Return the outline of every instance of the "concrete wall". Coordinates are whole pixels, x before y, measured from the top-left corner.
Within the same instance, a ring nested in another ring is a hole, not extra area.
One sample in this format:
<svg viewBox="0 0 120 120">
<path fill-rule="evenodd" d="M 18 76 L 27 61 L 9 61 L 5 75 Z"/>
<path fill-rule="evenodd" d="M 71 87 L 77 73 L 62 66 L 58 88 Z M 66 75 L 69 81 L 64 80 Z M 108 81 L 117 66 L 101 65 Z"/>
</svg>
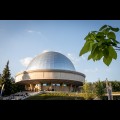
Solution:
<svg viewBox="0 0 120 120">
<path fill-rule="evenodd" d="M 76 74 L 74 71 L 74 73 L 67 71 L 69 72 L 66 72 L 62 71 L 64 72 L 60 71 L 61 72 L 57 71 L 58 72 L 52 71 L 54 72 L 50 71 L 49 72 L 47 71 L 42 71 L 44 72 L 40 71 L 33 71 L 35 70 L 28 72 L 30 71 L 28 71 L 20 73 L 17 75 L 16 76 L 15 82 L 20 82 L 21 80 L 21 82 L 25 80 L 33 80 L 37 79 L 35 80 L 42 79 L 40 80 L 49 79 L 54 79 L 63 80 L 61 79 L 66 80 L 72 80 L 76 81 L 83 82 L 85 81 L 85 77 L 80 74 L 79 75 L 77 71 Z"/>
</svg>

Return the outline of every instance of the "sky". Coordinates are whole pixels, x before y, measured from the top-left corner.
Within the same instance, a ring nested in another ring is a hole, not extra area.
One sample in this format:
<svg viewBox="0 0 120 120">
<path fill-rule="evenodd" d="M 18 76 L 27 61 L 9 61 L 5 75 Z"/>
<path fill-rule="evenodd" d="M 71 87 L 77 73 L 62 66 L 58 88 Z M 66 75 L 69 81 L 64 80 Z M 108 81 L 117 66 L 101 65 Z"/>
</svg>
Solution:
<svg viewBox="0 0 120 120">
<path fill-rule="evenodd" d="M 85 79 L 89 82 L 94 82 L 100 80 L 104 81 L 107 77 L 108 80 L 115 80 L 120 81 L 119 75 L 120 59 L 120 54 L 119 50 L 117 53 L 118 55 L 117 60 L 113 60 L 109 67 L 104 64 L 102 60 L 95 62 L 91 60 L 87 60 L 89 53 L 84 54 L 83 56 L 79 56 L 80 51 L 82 48 L 85 42 L 84 37 L 91 31 L 97 30 L 102 26 L 105 24 L 110 25 L 113 27 L 119 27 L 120 29 L 120 20 L 0 20 L 0 72 L 1 74 L 3 70 L 8 60 L 9 60 L 9 64 L 11 75 L 11 76 L 15 78 L 15 75 L 19 72 L 26 70 L 26 68 L 30 61 L 36 56 L 44 52 L 49 51 L 54 51 L 59 52 L 67 56 L 73 63 L 75 67 L 76 71 L 83 73 L 87 76 L 86 77 Z M 120 42 L 120 33 L 119 31 L 116 35 L 118 41 Z"/>
</svg>

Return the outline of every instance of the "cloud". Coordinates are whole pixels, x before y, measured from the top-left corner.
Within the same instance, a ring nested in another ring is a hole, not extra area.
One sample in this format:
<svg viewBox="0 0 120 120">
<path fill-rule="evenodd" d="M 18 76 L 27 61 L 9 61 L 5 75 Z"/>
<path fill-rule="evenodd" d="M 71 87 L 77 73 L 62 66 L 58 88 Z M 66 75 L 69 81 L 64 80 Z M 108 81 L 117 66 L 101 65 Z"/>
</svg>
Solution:
<svg viewBox="0 0 120 120">
<path fill-rule="evenodd" d="M 32 58 L 31 57 L 27 57 L 22 59 L 21 58 L 20 62 L 23 66 L 27 67 L 30 62 L 31 62 Z"/>
<path fill-rule="evenodd" d="M 79 63 L 80 59 L 81 58 L 77 57 L 70 53 L 68 53 L 67 56 L 71 61 L 75 64 Z"/>
<path fill-rule="evenodd" d="M 27 67 L 28 65 L 34 57 L 35 57 L 39 55 L 34 55 L 32 59 L 32 57 L 26 57 L 20 60 L 20 62 L 23 66 Z M 43 50 L 42 53 L 48 52 L 50 50 L 45 49 L 47 50 Z"/>
<path fill-rule="evenodd" d="M 95 68 L 91 69 L 85 69 L 84 72 L 95 73 L 99 71 L 98 68 Z"/>
<path fill-rule="evenodd" d="M 86 60 L 86 58 L 82 55 L 81 57 L 73 55 L 74 54 L 68 53 L 67 56 L 73 63 L 77 65 L 78 63 L 79 65 L 80 60 Z"/>
<path fill-rule="evenodd" d="M 31 30 L 27 30 L 28 33 L 32 33 L 36 31 Z"/>
<path fill-rule="evenodd" d="M 43 50 L 42 53 L 48 52 L 50 50 L 45 49 L 47 50 Z"/>
<path fill-rule="evenodd" d="M 78 66 L 80 64 L 80 60 L 84 60 L 87 59 L 83 56 L 81 56 L 81 59 L 79 56 L 77 57 L 74 55 L 70 53 L 69 52 L 66 56 L 71 60 L 74 65 Z M 20 62 L 23 66 L 27 67 L 30 62 L 33 58 L 31 57 L 28 57 L 21 59 Z M 41 52 L 44 53 L 49 51 L 51 50 L 46 49 Z M 37 55 L 33 56 L 36 57 L 36 56 Z M 29 30 L 29 32 L 30 32 L 30 31 Z M 31 30 L 31 32 L 32 32 L 32 31 Z"/>
<path fill-rule="evenodd" d="M 29 33 L 36 33 L 41 35 L 41 32 L 39 31 L 29 30 L 25 30 Z"/>
<path fill-rule="evenodd" d="M 25 30 L 25 32 L 26 32 L 30 35 L 39 35 L 40 39 L 43 40 L 48 40 L 46 36 L 42 33 L 40 31 L 36 31 L 29 29 L 31 30 Z"/>
</svg>

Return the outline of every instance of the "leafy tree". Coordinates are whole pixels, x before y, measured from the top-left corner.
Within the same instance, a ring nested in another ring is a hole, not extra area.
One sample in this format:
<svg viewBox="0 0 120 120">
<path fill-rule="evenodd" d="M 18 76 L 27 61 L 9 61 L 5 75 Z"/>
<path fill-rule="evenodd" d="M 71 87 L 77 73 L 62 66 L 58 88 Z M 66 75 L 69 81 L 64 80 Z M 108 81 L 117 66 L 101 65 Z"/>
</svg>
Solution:
<svg viewBox="0 0 120 120">
<path fill-rule="evenodd" d="M 99 79 L 99 81 L 95 83 L 96 91 L 96 95 L 100 98 L 102 98 L 105 93 L 105 89 L 103 83 L 103 81 L 102 83 Z"/>
<path fill-rule="evenodd" d="M 79 56 L 81 56 L 86 53 L 89 52 L 90 52 L 90 55 L 88 56 L 88 60 L 93 59 L 93 61 L 97 61 L 103 58 L 103 61 L 108 67 L 112 61 L 112 59 L 117 59 L 117 55 L 116 50 L 120 50 L 120 47 L 117 45 L 120 44 L 120 42 L 116 40 L 116 36 L 115 32 L 118 32 L 119 30 L 119 28 L 114 28 L 108 25 L 105 25 L 103 26 L 98 30 L 100 31 L 93 31 L 89 32 L 87 36 L 83 39 L 85 40 L 86 40 L 86 41 L 83 47 L 80 52 Z"/>
<path fill-rule="evenodd" d="M 111 83 L 113 93 L 114 92 L 119 92 L 120 90 L 120 81 L 107 81 Z M 104 89 L 106 89 L 106 81 L 101 81 L 103 85 Z"/>
<path fill-rule="evenodd" d="M 92 83 L 87 83 L 87 81 L 85 81 L 85 82 L 82 88 L 83 88 L 84 98 L 87 100 L 92 98 Z"/>
<path fill-rule="evenodd" d="M 12 92 L 11 90 L 12 94 L 13 94 L 17 92 L 24 91 L 25 90 L 25 86 L 20 84 L 12 83 Z"/>
<path fill-rule="evenodd" d="M 0 73 L 0 87 L 2 84 L 2 78 Z"/>
<path fill-rule="evenodd" d="M 112 91 L 115 92 L 119 92 L 120 90 L 120 81 L 111 81 Z"/>
<path fill-rule="evenodd" d="M 2 78 L 0 73 L 0 90 L 1 92 L 2 84 Z"/>
<path fill-rule="evenodd" d="M 2 86 L 4 83 L 4 90 L 3 95 L 10 95 L 12 90 L 11 76 L 9 68 L 9 61 L 8 61 L 5 68 L 4 68 L 2 76 Z"/>
</svg>

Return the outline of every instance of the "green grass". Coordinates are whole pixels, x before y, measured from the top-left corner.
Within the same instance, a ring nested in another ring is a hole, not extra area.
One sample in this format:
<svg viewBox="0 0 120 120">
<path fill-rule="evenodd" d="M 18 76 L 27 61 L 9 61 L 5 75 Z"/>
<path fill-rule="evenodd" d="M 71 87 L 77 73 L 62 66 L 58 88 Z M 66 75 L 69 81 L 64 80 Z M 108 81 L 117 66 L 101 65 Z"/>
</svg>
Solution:
<svg viewBox="0 0 120 120">
<path fill-rule="evenodd" d="M 30 98 L 24 99 L 27 100 L 84 100 L 84 98 L 79 96 L 76 96 L 75 92 L 74 94 L 62 93 L 47 93 L 45 94 L 41 94 L 29 97 Z"/>
<path fill-rule="evenodd" d="M 70 93 L 62 92 L 51 92 L 53 93 L 47 92 L 49 93 L 40 94 L 33 96 L 30 97 L 24 100 L 87 100 L 85 99 L 90 100 L 92 100 L 97 96 L 93 93 L 89 93 L 86 97 L 86 94 L 85 93 L 81 93 L 69 92 Z M 119 94 L 118 96 L 114 96 L 113 99 L 115 100 L 120 99 L 120 98 Z M 108 99 L 107 96 L 103 96 L 103 100 L 107 100 Z M 120 93 L 120 92 L 113 92 L 113 94 L 118 93 Z"/>
</svg>

